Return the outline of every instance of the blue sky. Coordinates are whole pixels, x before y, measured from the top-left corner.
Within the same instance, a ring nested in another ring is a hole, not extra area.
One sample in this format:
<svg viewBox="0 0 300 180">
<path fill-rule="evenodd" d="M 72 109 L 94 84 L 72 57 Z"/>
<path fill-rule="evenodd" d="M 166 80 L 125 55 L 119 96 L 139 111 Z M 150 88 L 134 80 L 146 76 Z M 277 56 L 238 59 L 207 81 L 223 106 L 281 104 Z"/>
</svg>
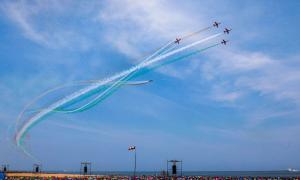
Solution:
<svg viewBox="0 0 300 180">
<path fill-rule="evenodd" d="M 65 115 L 55 114 L 32 129 L 26 143 L 27 148 L 40 160 L 45 170 L 78 170 L 81 161 L 93 161 L 93 168 L 100 170 L 132 170 L 133 156 L 127 151 L 128 145 L 136 145 L 138 149 L 138 170 L 164 170 L 167 159 L 183 159 L 185 170 L 268 170 L 294 168 L 299 168 L 300 161 L 299 152 L 300 108 L 299 33 L 300 1 L 231 1 L 42 1 L 2 1 L 0 11 L 0 81 L 1 100 L 0 105 L 0 136 L 1 140 L 0 157 L 0 164 L 10 164 L 11 169 L 31 169 L 34 162 L 14 146 L 8 129 L 14 125 L 18 114 L 26 103 L 46 90 L 57 85 L 80 80 L 101 79 L 139 63 L 141 58 L 166 42 L 180 35 L 206 27 L 216 20 L 221 21 L 223 26 L 233 27 L 233 31 L 229 38 L 229 46 L 220 46 L 179 62 L 168 65 L 139 77 L 139 80 L 154 79 L 153 83 L 143 86 L 122 88 L 102 103 L 85 112 Z"/>
</svg>

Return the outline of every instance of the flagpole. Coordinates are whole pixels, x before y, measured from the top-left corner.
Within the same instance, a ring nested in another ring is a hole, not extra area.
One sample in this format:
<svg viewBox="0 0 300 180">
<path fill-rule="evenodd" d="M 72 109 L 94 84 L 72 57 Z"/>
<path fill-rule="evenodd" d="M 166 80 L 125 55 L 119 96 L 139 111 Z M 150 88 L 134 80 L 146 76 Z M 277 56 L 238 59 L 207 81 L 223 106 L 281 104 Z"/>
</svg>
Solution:
<svg viewBox="0 0 300 180">
<path fill-rule="evenodd" d="M 135 175 L 136 177 L 136 146 L 129 146 L 128 150 L 130 151 L 134 151 L 134 166 L 133 179 L 136 179 Z"/>
<path fill-rule="evenodd" d="M 135 180 L 136 172 L 136 148 L 134 149 L 135 153 L 135 158 L 134 171 L 134 178 Z"/>
</svg>

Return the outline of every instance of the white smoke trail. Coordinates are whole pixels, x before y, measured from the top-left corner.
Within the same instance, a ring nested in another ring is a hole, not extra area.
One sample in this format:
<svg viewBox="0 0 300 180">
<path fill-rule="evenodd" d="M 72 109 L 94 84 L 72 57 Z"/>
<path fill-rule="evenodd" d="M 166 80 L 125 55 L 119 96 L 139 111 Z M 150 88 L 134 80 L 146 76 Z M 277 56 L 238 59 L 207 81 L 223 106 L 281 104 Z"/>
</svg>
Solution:
<svg viewBox="0 0 300 180">
<path fill-rule="evenodd" d="M 65 87 L 65 86 L 69 86 L 76 85 L 72 83 L 73 84 L 58 86 L 49 90 L 38 96 L 33 100 L 24 106 L 23 110 L 20 112 L 16 121 L 15 130 L 15 132 L 17 132 L 17 128 L 20 126 L 18 125 L 25 112 L 32 105 L 40 99 L 45 96 L 51 92 L 52 92 Z M 157 50 L 151 55 L 144 60 L 143 59 L 142 63 L 156 56 L 167 53 L 171 51 L 177 47 L 172 47 L 172 45 L 176 44 L 175 41 L 170 41 L 170 42 L 166 44 Z M 200 30 L 190 33 L 181 37 L 182 40 L 198 34 L 207 30 L 211 29 L 214 26 L 210 26 Z M 100 82 L 103 80 L 95 80 L 95 82 Z M 75 84 L 77 85 L 77 83 Z"/>
<path fill-rule="evenodd" d="M 71 110 L 67 110 L 63 112 L 65 112 L 70 113 L 79 111 L 84 109 L 89 106 L 93 103 L 95 102 L 95 100 L 99 99 L 103 96 L 104 96 L 108 93 L 121 81 L 127 77 L 130 73 L 124 76 L 118 81 L 114 82 L 109 88 L 102 92 L 92 100 L 86 104 L 78 108 Z M 142 66 L 138 69 L 140 69 L 144 67 L 148 66 L 152 64 L 168 57 L 179 52 L 184 51 L 184 50 L 194 46 L 198 44 L 199 44 L 200 41 L 198 41 L 196 42 L 191 44 L 173 51 L 169 53 L 164 54 L 144 63 L 144 66 Z M 212 38 L 216 37 L 222 34 L 223 33 L 221 33 L 214 36 L 212 36 Z M 208 40 L 211 38 L 207 39 L 205 38 L 203 42 Z M 142 62 L 141 64 L 143 64 Z"/>
<path fill-rule="evenodd" d="M 28 104 L 27 103 L 19 114 L 17 118 L 15 128 L 15 132 L 17 132 L 17 128 L 19 127 L 19 123 L 24 115 L 24 114 L 30 107 L 31 106 L 36 102 L 42 98 L 50 93 L 68 86 L 72 86 L 75 85 L 80 84 L 84 85 L 84 82 L 77 82 L 69 84 L 58 86 L 48 90 L 36 97 L 31 101 Z M 175 43 L 172 41 L 170 41 L 163 46 L 158 49 L 152 54 L 144 59 L 142 62 L 142 63 L 152 58 L 153 58 L 166 50 L 167 50 L 171 47 L 169 46 Z M 100 83 L 104 81 L 102 80 L 96 80 L 92 82 L 89 83 L 91 84 Z M 112 83 L 112 81 L 108 81 L 103 83 L 103 85 L 105 85 L 109 83 Z"/>
<path fill-rule="evenodd" d="M 72 100 L 81 96 L 91 91 L 100 87 L 101 86 L 113 81 L 118 80 L 118 79 L 128 75 L 131 73 L 155 63 L 175 54 L 183 51 L 190 48 L 217 37 L 223 34 L 224 33 L 219 33 L 214 35 L 213 35 L 185 46 L 177 49 L 168 53 L 161 55 L 158 56 L 148 61 L 144 61 L 141 63 L 129 69 L 119 73 L 104 80 L 91 85 L 76 92 L 71 94 L 72 95 L 67 96 L 62 99 L 51 105 L 46 109 L 42 111 L 41 111 L 27 121 L 16 134 L 16 139 L 17 146 L 21 146 L 21 142 L 20 142 L 22 138 L 31 127 L 46 115 L 50 113 L 54 110 L 58 108 Z"/>
<path fill-rule="evenodd" d="M 27 103 L 19 114 L 17 118 L 15 128 L 15 132 L 17 132 L 17 128 L 19 127 L 19 123 L 24 114 L 30 107 L 31 106 L 39 100 L 44 97 L 50 93 L 55 91 L 69 86 L 80 85 L 85 85 L 85 83 L 91 83 L 89 84 L 95 83 L 99 83 L 103 81 L 104 80 L 95 80 L 88 82 L 90 81 L 75 82 L 70 84 L 66 84 L 52 88 L 48 90 L 36 97 L 31 101 L 28 104 Z M 157 50 L 152 54 L 144 59 L 142 62 L 142 63 L 152 58 L 153 58 L 166 50 L 167 50 L 171 47 L 169 46 L 175 43 L 172 41 L 170 41 L 163 46 Z M 105 84 L 112 83 L 111 81 Z"/>
</svg>

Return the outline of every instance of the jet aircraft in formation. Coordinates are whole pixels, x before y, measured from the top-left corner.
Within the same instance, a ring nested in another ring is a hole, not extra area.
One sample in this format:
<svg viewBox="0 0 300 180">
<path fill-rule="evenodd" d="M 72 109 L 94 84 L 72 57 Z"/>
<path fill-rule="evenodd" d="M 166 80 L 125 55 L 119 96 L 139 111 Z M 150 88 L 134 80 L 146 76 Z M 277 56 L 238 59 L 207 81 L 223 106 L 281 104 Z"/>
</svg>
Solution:
<svg viewBox="0 0 300 180">
<path fill-rule="evenodd" d="M 222 22 L 217 22 L 216 20 L 213 24 L 213 28 L 214 27 L 218 28 L 221 23 Z M 225 28 L 223 32 L 225 33 L 223 34 L 229 34 L 229 33 L 232 29 Z M 174 43 L 175 43 L 179 44 L 182 39 L 178 37 L 178 38 L 175 39 Z M 223 40 L 221 43 L 225 45 L 226 45 L 226 44 L 228 41 Z"/>
<path fill-rule="evenodd" d="M 224 38 L 221 42 L 221 44 L 222 44 L 226 45 L 228 41 L 229 40 L 224 40 Z"/>
<path fill-rule="evenodd" d="M 179 44 L 181 40 L 181 38 L 176 38 L 175 43 Z"/>
<path fill-rule="evenodd" d="M 229 34 L 229 33 L 232 29 L 225 28 L 224 31 L 225 34 Z"/>
<path fill-rule="evenodd" d="M 221 23 L 220 22 L 216 22 L 216 20 L 213 24 L 214 27 L 218 28 Z"/>
</svg>

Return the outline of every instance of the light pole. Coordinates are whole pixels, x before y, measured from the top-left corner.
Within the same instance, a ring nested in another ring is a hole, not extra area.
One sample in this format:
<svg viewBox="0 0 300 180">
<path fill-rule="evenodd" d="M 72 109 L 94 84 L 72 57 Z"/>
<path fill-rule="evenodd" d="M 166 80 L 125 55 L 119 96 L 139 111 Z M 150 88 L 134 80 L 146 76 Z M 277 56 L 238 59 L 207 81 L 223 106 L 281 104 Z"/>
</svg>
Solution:
<svg viewBox="0 0 300 180">
<path fill-rule="evenodd" d="M 136 146 L 131 146 L 127 149 L 130 151 L 134 151 L 134 173 L 133 174 L 135 180 L 136 172 Z"/>
<path fill-rule="evenodd" d="M 135 155 L 135 159 L 134 170 L 134 179 L 136 175 L 136 148 L 134 151 Z"/>
</svg>

